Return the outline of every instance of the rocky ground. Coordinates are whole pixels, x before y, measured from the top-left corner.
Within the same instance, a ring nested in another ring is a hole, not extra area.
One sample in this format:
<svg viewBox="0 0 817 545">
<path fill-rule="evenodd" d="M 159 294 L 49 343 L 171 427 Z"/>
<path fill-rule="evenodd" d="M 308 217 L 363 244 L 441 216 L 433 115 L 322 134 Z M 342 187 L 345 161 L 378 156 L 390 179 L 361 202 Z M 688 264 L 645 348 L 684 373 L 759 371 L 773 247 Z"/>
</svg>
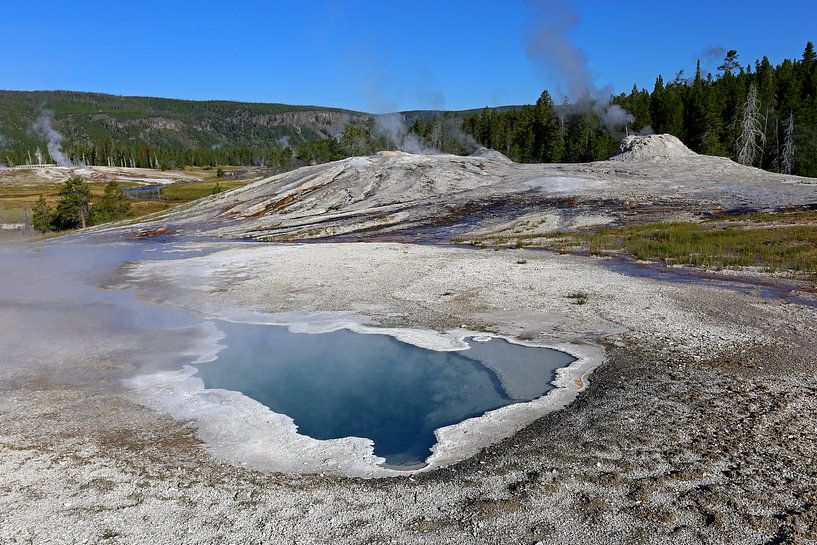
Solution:
<svg viewBox="0 0 817 545">
<path fill-rule="evenodd" d="M 815 457 L 815 363 L 782 346 L 743 353 L 740 359 L 687 362 L 649 348 L 612 348 L 608 363 L 597 372 L 590 390 L 568 409 L 553 414 L 466 463 L 409 480 L 368 481 L 261 474 L 218 462 L 201 451 L 191 428 L 124 402 L 120 396 L 75 387 L 42 385 L 4 394 L 2 457 L 3 490 L 0 538 L 5 543 L 245 543 L 249 542 L 428 543 L 807 543 L 817 539 Z M 786 362 L 783 374 L 770 363 Z M 25 419 L 13 418 L 18 410 L 28 411 Z"/>
</svg>

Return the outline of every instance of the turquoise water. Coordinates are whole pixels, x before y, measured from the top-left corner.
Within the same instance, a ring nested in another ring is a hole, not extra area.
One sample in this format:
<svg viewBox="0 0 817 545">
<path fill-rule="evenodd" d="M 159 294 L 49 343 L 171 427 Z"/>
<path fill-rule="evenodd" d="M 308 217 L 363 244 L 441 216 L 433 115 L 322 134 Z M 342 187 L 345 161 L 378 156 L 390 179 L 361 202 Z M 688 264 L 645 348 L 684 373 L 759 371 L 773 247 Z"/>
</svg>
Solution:
<svg viewBox="0 0 817 545">
<path fill-rule="evenodd" d="M 575 358 L 560 351 L 515 345 L 499 339 L 473 344 L 474 349 L 452 352 L 438 352 L 415 347 L 384 335 L 363 335 L 344 330 L 325 334 L 294 334 L 283 327 L 218 322 L 226 337 L 222 342 L 227 345 L 214 362 L 198 365 L 199 373 L 207 387 L 239 391 L 279 413 L 292 417 L 300 433 L 318 439 L 330 439 L 354 436 L 373 439 L 375 454 L 384 457 L 388 465 L 414 465 L 423 463 L 435 442 L 434 430 L 509 404 L 534 399 L 549 391 L 556 369 L 570 364 Z"/>
</svg>

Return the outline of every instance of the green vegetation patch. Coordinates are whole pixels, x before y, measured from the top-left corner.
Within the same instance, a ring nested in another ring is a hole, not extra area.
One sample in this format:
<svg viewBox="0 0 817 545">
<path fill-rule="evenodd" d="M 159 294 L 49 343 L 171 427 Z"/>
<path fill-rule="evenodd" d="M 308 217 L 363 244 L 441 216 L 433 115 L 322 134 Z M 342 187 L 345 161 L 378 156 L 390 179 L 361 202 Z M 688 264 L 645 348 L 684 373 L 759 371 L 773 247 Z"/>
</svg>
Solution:
<svg viewBox="0 0 817 545">
<path fill-rule="evenodd" d="M 758 266 L 772 270 L 785 269 L 810 273 L 817 272 L 817 225 L 803 224 L 792 224 L 772 226 L 756 226 L 677 222 L 663 222 L 604 229 L 591 233 L 581 233 L 572 236 L 575 240 L 588 246 L 590 253 L 598 255 L 613 251 L 624 251 L 639 259 L 646 260 L 660 260 L 670 264 L 679 264 L 714 268 Z"/>
<path fill-rule="evenodd" d="M 817 210 L 792 209 L 794 210 L 772 211 L 760 211 L 731 217 L 717 218 L 713 221 L 748 222 L 752 223 L 799 224 L 817 223 Z"/>
<path fill-rule="evenodd" d="M 164 200 L 179 202 L 187 202 L 208 196 L 219 192 L 226 191 L 247 185 L 249 182 L 245 180 L 228 180 L 222 179 L 218 181 L 195 182 L 169 185 L 161 188 L 161 195 Z"/>
<path fill-rule="evenodd" d="M 573 303 L 579 305 L 583 305 L 587 303 L 589 295 L 586 292 L 578 291 L 577 292 L 573 292 L 567 295 L 566 294 L 566 298 L 571 299 Z"/>
</svg>

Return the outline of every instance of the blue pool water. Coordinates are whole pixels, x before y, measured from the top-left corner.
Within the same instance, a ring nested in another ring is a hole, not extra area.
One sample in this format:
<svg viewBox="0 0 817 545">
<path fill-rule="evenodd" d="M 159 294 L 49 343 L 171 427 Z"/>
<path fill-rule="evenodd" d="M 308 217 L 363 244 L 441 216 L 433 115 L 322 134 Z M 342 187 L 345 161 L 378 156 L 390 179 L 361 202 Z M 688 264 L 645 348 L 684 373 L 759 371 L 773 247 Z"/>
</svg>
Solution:
<svg viewBox="0 0 817 545">
<path fill-rule="evenodd" d="M 343 330 L 324 334 L 295 334 L 283 327 L 218 322 L 226 337 L 222 342 L 227 345 L 215 361 L 197 366 L 206 387 L 239 391 L 277 412 L 292 417 L 300 433 L 318 439 L 330 439 L 354 436 L 373 439 L 375 453 L 392 466 L 423 464 L 435 442 L 434 430 L 509 404 L 535 399 L 550 390 L 556 369 L 570 364 L 575 358 L 557 350 L 525 347 L 497 339 L 482 343 L 472 343 L 472 349 L 453 352 L 432 351 L 413 346 L 384 335 L 365 335 Z"/>
</svg>

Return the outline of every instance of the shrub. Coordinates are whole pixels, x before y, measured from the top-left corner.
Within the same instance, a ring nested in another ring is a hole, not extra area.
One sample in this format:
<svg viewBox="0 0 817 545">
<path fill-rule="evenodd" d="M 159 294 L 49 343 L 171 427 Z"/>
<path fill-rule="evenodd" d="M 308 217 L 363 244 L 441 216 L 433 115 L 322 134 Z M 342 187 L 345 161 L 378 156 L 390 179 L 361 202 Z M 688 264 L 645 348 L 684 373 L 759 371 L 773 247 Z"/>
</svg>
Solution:
<svg viewBox="0 0 817 545">
<path fill-rule="evenodd" d="M 580 291 L 570 293 L 566 297 L 569 299 L 573 300 L 574 304 L 583 305 L 587 303 L 589 297 L 587 293 Z"/>
</svg>

